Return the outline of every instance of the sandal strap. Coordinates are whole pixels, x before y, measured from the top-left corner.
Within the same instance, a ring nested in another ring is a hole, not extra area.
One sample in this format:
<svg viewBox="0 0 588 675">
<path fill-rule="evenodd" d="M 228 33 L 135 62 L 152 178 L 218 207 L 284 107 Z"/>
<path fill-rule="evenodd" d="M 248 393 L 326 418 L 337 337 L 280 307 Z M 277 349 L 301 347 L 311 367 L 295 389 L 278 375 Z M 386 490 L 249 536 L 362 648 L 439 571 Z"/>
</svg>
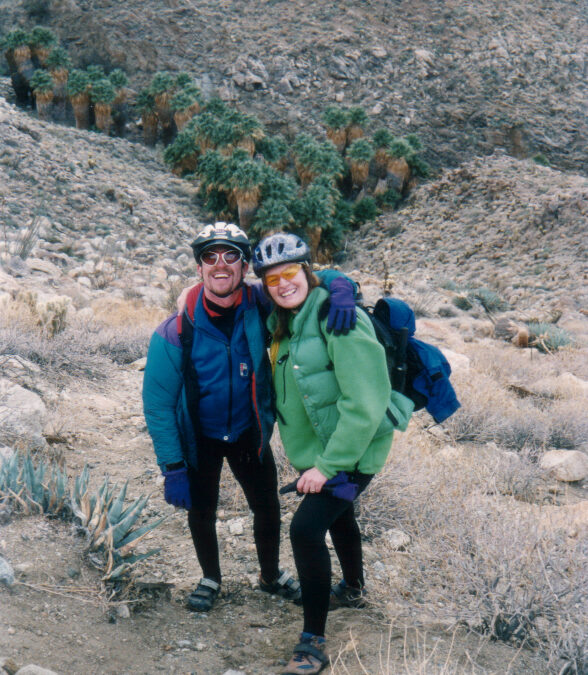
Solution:
<svg viewBox="0 0 588 675">
<path fill-rule="evenodd" d="M 202 578 L 198 584 L 198 588 L 202 586 L 205 587 L 209 588 L 217 592 L 220 588 L 220 584 L 213 580 L 209 578 Z"/>
<path fill-rule="evenodd" d="M 311 644 L 307 642 L 301 642 L 294 648 L 293 653 L 302 653 L 311 655 L 317 659 L 323 664 L 329 663 L 329 657 L 321 650 Z"/>
<path fill-rule="evenodd" d="M 276 582 L 280 587 L 290 589 L 288 590 L 297 591 L 300 587 L 299 582 L 291 576 L 287 570 L 284 570 L 281 575 Z"/>
</svg>

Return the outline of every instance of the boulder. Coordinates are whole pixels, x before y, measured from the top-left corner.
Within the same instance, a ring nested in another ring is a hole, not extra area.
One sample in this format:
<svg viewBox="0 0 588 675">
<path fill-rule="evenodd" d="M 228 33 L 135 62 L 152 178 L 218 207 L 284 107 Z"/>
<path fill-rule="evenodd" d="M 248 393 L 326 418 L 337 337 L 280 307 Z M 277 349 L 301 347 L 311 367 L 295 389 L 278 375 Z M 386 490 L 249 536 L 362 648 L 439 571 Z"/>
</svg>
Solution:
<svg viewBox="0 0 588 675">
<path fill-rule="evenodd" d="M 23 441 L 34 449 L 41 450 L 45 448 L 46 442 L 42 434 L 43 429 L 47 419 L 47 410 L 41 398 L 36 394 L 16 384 L 5 378 L 0 378 L 0 436 L 2 440 L 11 442 L 18 441 Z"/>
<path fill-rule="evenodd" d="M 582 480 L 588 477 L 588 456 L 582 452 L 573 450 L 552 450 L 545 453 L 541 459 L 540 466 L 545 470 L 549 472 L 558 480 L 564 482 L 574 482 Z"/>
</svg>

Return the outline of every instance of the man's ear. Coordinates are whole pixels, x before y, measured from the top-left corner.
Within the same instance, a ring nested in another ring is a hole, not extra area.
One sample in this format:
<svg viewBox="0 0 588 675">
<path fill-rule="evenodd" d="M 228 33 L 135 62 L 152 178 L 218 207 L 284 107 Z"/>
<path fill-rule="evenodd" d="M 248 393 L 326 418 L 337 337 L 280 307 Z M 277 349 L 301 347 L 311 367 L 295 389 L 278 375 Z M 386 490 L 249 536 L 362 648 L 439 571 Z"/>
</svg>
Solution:
<svg viewBox="0 0 588 675">
<path fill-rule="evenodd" d="M 242 264 L 242 278 L 244 278 L 249 268 L 249 264 L 248 263 L 244 261 Z"/>
<path fill-rule="evenodd" d="M 197 270 L 198 274 L 202 279 L 203 277 L 202 270 L 202 266 L 199 264 L 197 264 Z"/>
</svg>

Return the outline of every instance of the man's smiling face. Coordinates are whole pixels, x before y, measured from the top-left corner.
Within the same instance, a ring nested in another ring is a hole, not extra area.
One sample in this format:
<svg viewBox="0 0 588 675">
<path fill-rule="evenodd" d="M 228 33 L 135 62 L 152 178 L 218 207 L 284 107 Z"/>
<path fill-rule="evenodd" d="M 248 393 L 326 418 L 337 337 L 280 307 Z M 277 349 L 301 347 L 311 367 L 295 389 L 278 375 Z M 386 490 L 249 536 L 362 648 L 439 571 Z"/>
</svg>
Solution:
<svg viewBox="0 0 588 675">
<path fill-rule="evenodd" d="M 198 270 L 202 277 L 206 296 L 211 300 L 222 306 L 229 306 L 235 299 L 248 268 L 248 264 L 242 260 L 240 249 L 220 244 L 206 249 L 202 255 Z M 239 254 L 235 262 L 232 262 L 232 255 L 235 252 Z M 223 253 L 228 253 L 229 263 L 223 257 Z"/>
</svg>

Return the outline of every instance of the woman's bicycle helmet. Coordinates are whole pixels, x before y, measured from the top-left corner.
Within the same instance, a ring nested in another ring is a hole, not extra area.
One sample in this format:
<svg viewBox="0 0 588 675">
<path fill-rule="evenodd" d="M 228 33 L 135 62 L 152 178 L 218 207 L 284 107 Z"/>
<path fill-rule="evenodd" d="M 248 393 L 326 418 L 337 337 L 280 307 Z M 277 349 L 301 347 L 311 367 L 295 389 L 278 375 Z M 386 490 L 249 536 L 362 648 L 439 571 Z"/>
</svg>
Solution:
<svg viewBox="0 0 588 675">
<path fill-rule="evenodd" d="M 233 223 L 217 222 L 216 223 L 207 225 L 200 231 L 191 245 L 196 262 L 200 264 L 200 257 L 205 250 L 213 246 L 222 244 L 234 247 L 238 249 L 242 252 L 244 260 L 248 263 L 251 257 L 251 248 L 249 240 L 245 232 Z"/>
<path fill-rule="evenodd" d="M 268 268 L 287 262 L 303 262 L 310 263 L 311 259 L 310 250 L 307 244 L 300 238 L 294 234 L 282 232 L 270 235 L 261 240 L 254 250 L 252 259 L 254 272 L 258 277 L 262 276 Z"/>
</svg>

